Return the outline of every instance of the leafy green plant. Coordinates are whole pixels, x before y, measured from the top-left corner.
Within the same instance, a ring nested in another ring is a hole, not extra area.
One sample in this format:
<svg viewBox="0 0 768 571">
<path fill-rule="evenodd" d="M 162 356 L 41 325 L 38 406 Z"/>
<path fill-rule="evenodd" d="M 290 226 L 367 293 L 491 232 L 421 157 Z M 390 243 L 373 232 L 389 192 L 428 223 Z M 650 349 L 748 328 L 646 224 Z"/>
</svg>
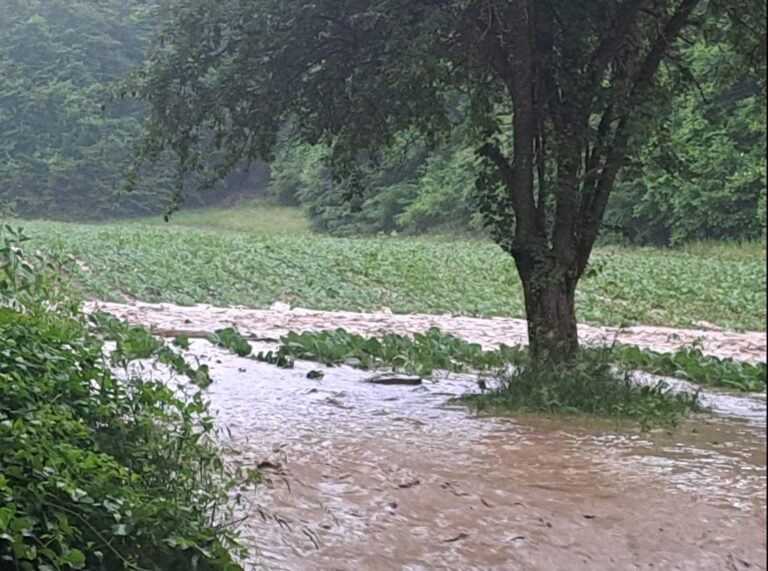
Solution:
<svg viewBox="0 0 768 571">
<path fill-rule="evenodd" d="M 339 329 L 332 331 L 289 333 L 281 338 L 281 344 L 277 351 L 259 353 L 256 358 L 262 361 L 290 368 L 296 359 L 315 361 L 331 366 L 341 364 L 363 369 L 392 369 L 402 372 L 429 376 L 436 370 L 463 372 L 496 373 L 526 361 L 526 348 L 502 345 L 496 350 L 485 350 L 480 346 L 433 328 L 424 333 L 416 333 L 411 337 L 394 334 L 386 334 L 380 338 L 368 338 Z M 623 368 L 690 381 L 698 384 L 724 387 L 750 392 L 764 392 L 766 388 L 766 363 L 753 364 L 705 355 L 697 347 L 683 347 L 674 353 L 667 354 L 616 343 L 607 349 L 612 361 Z M 581 354 L 595 357 L 607 354 L 605 348 L 583 348 Z"/>
<path fill-rule="evenodd" d="M 128 324 L 109 314 L 101 312 L 94 312 L 87 317 L 91 331 L 105 340 L 114 341 L 115 349 L 110 352 L 110 363 L 114 366 L 119 366 L 125 368 L 132 362 L 139 359 L 153 359 L 157 362 L 166 365 L 179 374 L 187 376 L 192 382 L 204 389 L 212 383 L 207 365 L 193 366 L 180 354 L 175 351 L 162 340 L 143 327 Z M 174 340 L 173 345 L 182 349 L 189 348 L 189 340 L 182 337 Z"/>
<path fill-rule="evenodd" d="M 386 368 L 428 376 L 436 370 L 443 370 L 456 372 L 481 371 L 502 367 L 516 360 L 522 352 L 521 349 L 503 346 L 497 351 L 484 351 L 479 344 L 468 343 L 450 334 L 443 333 L 438 328 L 433 328 L 422 334 L 417 332 L 411 337 L 387 333 L 380 338 L 368 338 L 339 329 L 332 331 L 295 333 L 291 332 L 281 338 L 281 344 L 277 352 L 259 352 L 256 359 L 274 364 L 291 363 L 297 359 L 316 361 L 329 366 L 342 364 L 366 370 Z"/>
<path fill-rule="evenodd" d="M 520 284 L 512 261 L 495 245 L 481 241 L 416 238 L 341 239 L 307 235 L 245 235 L 205 232 L 199 229 L 134 225 L 81 225 L 31 221 L 24 225 L 36 246 L 76 257 L 83 265 L 74 269 L 80 288 L 89 296 L 110 301 L 170 302 L 184 305 L 203 304 L 265 308 L 280 300 L 295 306 L 328 310 L 371 311 L 387 306 L 397 313 L 419 313 L 522 317 L 523 305 Z M 713 247 L 690 251 L 611 248 L 598 251 L 591 260 L 600 271 L 580 282 L 576 302 L 580 321 L 604 325 L 641 324 L 690 327 L 703 320 L 725 328 L 763 330 L 766 322 L 766 275 L 764 246 L 709 255 Z"/>
<path fill-rule="evenodd" d="M 666 354 L 627 345 L 616 345 L 612 351 L 615 359 L 626 366 L 653 374 L 678 378 L 704 385 L 727 387 L 749 392 L 766 392 L 766 363 L 751 364 L 704 354 L 697 347 L 682 347 L 673 353 Z"/>
<path fill-rule="evenodd" d="M 178 363 L 181 357 L 137 329 L 96 315 L 92 321 L 79 312 L 79 300 L 68 288 L 58 262 L 46 254 L 26 255 L 19 247 L 26 237 L 5 227 L 0 233 L 0 510 L 0 568 L 29 571 L 88 569 L 99 571 L 163 571 L 171 569 L 198 569 L 202 571 L 235 571 L 242 568 L 235 559 L 244 554 L 229 523 L 231 493 L 259 477 L 256 472 L 242 476 L 224 467 L 211 416 L 201 390 L 192 384 L 176 388 L 132 374 L 122 381 L 113 374 L 112 366 L 147 357 Z M 105 356 L 105 337 L 111 337 L 117 345 L 115 360 Z"/>
<path fill-rule="evenodd" d="M 206 337 L 211 343 L 230 350 L 234 353 L 241 357 L 249 356 L 252 351 L 252 346 L 233 328 L 224 328 L 208 334 Z"/>
</svg>

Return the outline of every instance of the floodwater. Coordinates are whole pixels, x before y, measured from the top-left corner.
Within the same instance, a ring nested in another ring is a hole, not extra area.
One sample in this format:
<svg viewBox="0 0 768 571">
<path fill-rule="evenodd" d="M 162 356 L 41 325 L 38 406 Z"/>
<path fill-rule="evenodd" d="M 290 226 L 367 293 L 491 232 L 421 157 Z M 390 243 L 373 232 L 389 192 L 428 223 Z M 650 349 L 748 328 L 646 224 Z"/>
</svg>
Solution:
<svg viewBox="0 0 768 571">
<path fill-rule="evenodd" d="M 404 334 L 422 331 L 435 327 L 488 348 L 499 344 L 516 345 L 524 344 L 527 339 L 527 326 L 525 320 L 508 318 L 477 318 L 461 316 L 416 314 L 393 314 L 387 309 L 373 313 L 338 312 L 320 311 L 291 307 L 277 302 L 271 309 L 220 308 L 207 305 L 181 306 L 170 304 L 123 304 L 99 302 L 91 302 L 85 305 L 87 310 L 101 309 L 132 322 L 153 326 L 171 336 L 184 331 L 192 336 L 220 328 L 234 327 L 245 336 L 278 338 L 290 331 L 300 332 L 343 328 L 352 333 L 369 336 L 378 336 L 385 332 Z M 663 352 L 671 352 L 684 344 L 698 343 L 704 353 L 751 362 L 766 362 L 766 332 L 747 332 L 741 333 L 709 329 L 694 330 L 647 326 L 639 326 L 623 328 L 579 325 L 579 338 L 587 344 L 609 344 L 615 341 Z"/>
<path fill-rule="evenodd" d="M 252 554 L 247 569 L 302 570 L 613 570 L 636 569 L 723 570 L 766 569 L 766 472 L 765 397 L 709 391 L 704 396 L 714 410 L 675 429 L 644 433 L 608 422 L 521 415 L 506 418 L 477 416 L 463 406 L 449 404 L 450 398 L 475 389 L 472 378 L 448 375 L 418 387 L 374 385 L 362 382 L 370 373 L 300 362 L 294 370 L 283 370 L 246 358 L 238 358 L 201 340 L 194 340 L 190 352 L 209 365 L 215 382 L 207 391 L 219 425 L 232 435 L 225 440 L 230 459 L 248 467 L 264 466 L 272 481 L 244 500 L 241 533 Z M 261 518 L 262 509 L 288 522 L 288 527 Z M 315 368 L 325 373 L 323 380 L 309 380 L 306 373 Z"/>
<path fill-rule="evenodd" d="M 370 385 L 362 381 L 369 373 L 304 363 L 289 371 L 230 355 L 197 340 L 192 351 L 210 365 L 215 381 L 208 392 L 220 424 L 230 430 L 229 453 L 234 460 L 252 468 L 267 460 L 272 482 L 247 499 L 241 531 L 254 556 L 248 567 L 287 570 L 402 570 L 705 569 L 765 569 L 766 475 L 765 402 L 751 397 L 709 394 L 710 404 L 722 405 L 720 413 L 694 420 L 674 430 L 643 434 L 611 423 L 523 416 L 508 418 L 478 417 L 463 407 L 448 404 L 450 397 L 474 389 L 471 379 L 450 376 L 416 387 Z M 262 508 L 288 521 L 289 529 L 261 519 Z M 306 379 L 307 371 L 320 368 L 326 373 L 321 381 Z"/>
</svg>

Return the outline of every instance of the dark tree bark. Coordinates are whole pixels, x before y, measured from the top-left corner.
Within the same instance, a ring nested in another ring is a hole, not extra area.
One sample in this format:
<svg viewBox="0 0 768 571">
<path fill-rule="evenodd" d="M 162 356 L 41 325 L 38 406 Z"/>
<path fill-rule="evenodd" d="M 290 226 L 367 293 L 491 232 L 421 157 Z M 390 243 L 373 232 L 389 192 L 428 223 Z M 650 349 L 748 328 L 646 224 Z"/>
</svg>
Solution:
<svg viewBox="0 0 768 571">
<path fill-rule="evenodd" d="M 567 361 L 574 357 L 578 349 L 578 337 L 575 307 L 575 283 L 571 280 L 563 279 L 555 283 L 543 286 L 535 282 L 523 283 L 526 312 L 528 323 L 529 346 L 531 354 L 536 360 L 560 363 Z"/>
<path fill-rule="evenodd" d="M 636 112 L 664 56 L 701 0 L 681 0 L 650 43 L 650 48 L 634 70 L 623 61 L 643 8 L 649 3 L 644 0 L 626 0 L 614 29 L 595 50 L 579 77 L 558 83 L 542 63 L 547 58 L 534 41 L 537 5 L 530 0 L 511 0 L 506 6 L 507 12 L 497 3 L 487 19 L 490 23 L 482 37 L 488 63 L 506 87 L 512 102 L 513 152 L 509 158 L 492 145 L 485 145 L 480 151 L 501 173 L 515 216 L 514 238 L 505 242 L 507 251 L 514 257 L 523 286 L 531 355 L 537 360 L 558 364 L 572 359 L 579 348 L 575 307 L 575 289 L 585 270 L 597 237 L 608 200 L 620 169 L 625 163 L 630 130 L 629 118 Z M 608 73 L 612 78 L 612 97 L 595 107 L 600 86 Z M 548 228 L 546 180 L 552 181 L 553 225 Z M 548 154 L 556 166 L 548 178 L 546 162 Z M 596 118 L 600 119 L 594 133 L 589 124 Z"/>
</svg>

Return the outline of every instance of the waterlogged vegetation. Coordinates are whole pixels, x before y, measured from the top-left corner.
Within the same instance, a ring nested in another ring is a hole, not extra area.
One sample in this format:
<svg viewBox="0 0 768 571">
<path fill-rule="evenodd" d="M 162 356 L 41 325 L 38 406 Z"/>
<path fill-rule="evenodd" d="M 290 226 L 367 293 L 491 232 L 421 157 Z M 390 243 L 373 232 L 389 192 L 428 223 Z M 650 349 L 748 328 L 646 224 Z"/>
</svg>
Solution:
<svg viewBox="0 0 768 571">
<path fill-rule="evenodd" d="M 673 353 L 666 354 L 631 346 L 618 344 L 613 349 L 613 354 L 616 360 L 631 368 L 657 375 L 674 377 L 704 385 L 731 388 L 747 392 L 766 392 L 766 363 L 751 364 L 704 354 L 696 347 L 682 347 Z"/>
<path fill-rule="evenodd" d="M 36 221 L 24 224 L 36 244 L 73 255 L 81 262 L 76 277 L 85 294 L 100 299 L 125 302 L 136 298 L 143 301 L 265 308 L 278 301 L 312 309 L 366 311 L 388 307 L 397 313 L 425 313 L 523 317 L 524 311 L 520 283 L 512 259 L 496 246 L 485 241 L 432 238 L 412 239 L 388 238 L 342 239 L 310 235 L 236 234 L 206 232 L 196 228 L 158 227 L 132 224 L 84 225 Z M 580 282 L 576 300 L 579 321 L 604 325 L 645 324 L 694 328 L 703 321 L 725 328 L 740 330 L 763 330 L 766 318 L 766 272 L 764 247 L 749 246 L 756 256 L 726 255 L 722 248 L 712 258 L 702 246 L 691 252 L 673 250 L 606 248 L 595 253 L 588 275 Z"/>
<path fill-rule="evenodd" d="M 296 333 L 292 332 L 282 337 L 280 347 L 274 352 L 264 352 L 257 355 L 257 359 L 289 368 L 296 359 L 316 361 L 329 366 L 345 365 L 366 370 L 385 369 L 428 376 L 439 370 L 455 372 L 476 372 L 495 371 L 517 362 L 523 353 L 521 349 L 502 345 L 497 351 L 486 351 L 478 344 L 468 343 L 457 337 L 434 328 L 424 333 L 416 333 L 411 337 L 395 334 L 386 334 L 380 338 L 368 338 L 339 329 L 332 331 Z"/>
<path fill-rule="evenodd" d="M 255 359 L 291 369 L 296 359 L 315 361 L 328 366 L 345 365 L 363 369 L 391 369 L 400 372 L 429 376 L 438 371 L 479 374 L 479 387 L 482 393 L 467 396 L 463 400 L 480 410 L 499 410 L 591 415 L 637 421 L 643 429 L 658 425 L 675 425 L 690 412 L 699 411 L 698 395 L 683 391 L 672 391 L 664 381 L 642 386 L 632 379 L 630 354 L 617 355 L 609 348 L 582 351 L 578 359 L 567 366 L 542 367 L 533 366 L 526 351 L 519 347 L 500 346 L 498 350 L 485 350 L 481 347 L 435 329 L 408 337 L 389 333 L 380 338 L 366 338 L 340 329 L 335 331 L 294 333 L 282 337 L 279 350 L 258 353 Z M 242 346 L 242 337 L 238 344 L 230 337 L 233 347 Z M 490 391 L 488 380 L 494 382 Z M 686 376 L 683 370 L 676 373 Z"/>
<path fill-rule="evenodd" d="M 368 338 L 339 329 L 332 331 L 289 333 L 281 338 L 277 351 L 262 352 L 255 358 L 283 367 L 292 367 L 295 360 L 300 359 L 319 362 L 329 366 L 346 365 L 367 370 L 374 369 L 390 369 L 400 372 L 429 376 L 435 371 L 490 373 L 496 377 L 503 377 L 510 368 L 521 369 L 527 361 L 527 351 L 522 347 L 501 345 L 496 350 L 485 350 L 478 344 L 470 343 L 434 328 L 424 333 L 415 333 L 412 337 L 389 333 L 379 338 Z M 764 392 L 766 388 L 766 365 L 762 363 L 756 365 L 704 355 L 695 347 L 683 347 L 671 355 L 616 343 L 613 347 L 581 350 L 582 355 L 607 355 L 612 363 L 623 368 L 690 381 L 702 385 L 732 388 L 747 392 Z M 223 331 L 229 341 L 225 345 L 242 356 L 251 354 L 251 346 L 231 328 Z"/>
<path fill-rule="evenodd" d="M 703 410 L 697 393 L 673 390 L 663 381 L 650 385 L 639 384 L 628 369 L 617 369 L 616 364 L 609 350 L 582 352 L 573 362 L 562 365 L 551 365 L 543 367 L 527 358 L 518 364 L 517 368 L 502 378 L 500 384 L 488 391 L 464 397 L 464 401 L 481 411 L 498 412 L 502 411 L 537 412 L 551 414 L 586 414 L 599 417 L 636 421 L 644 431 L 659 426 L 675 426 L 689 414 Z"/>
<path fill-rule="evenodd" d="M 257 472 L 239 474 L 224 467 L 205 396 L 194 383 L 177 390 L 157 381 L 131 373 L 128 367 L 136 358 L 153 358 L 187 372 L 198 371 L 147 332 L 102 315 L 90 320 L 79 312 L 79 298 L 71 293 L 63 279 L 68 266 L 47 255 L 25 255 L 19 247 L 24 237 L 5 228 L 0 231 L 0 436 L 0 568 L 26 571 L 94 569 L 102 570 L 197 569 L 204 571 L 236 571 L 242 568 L 234 559 L 243 554 L 230 523 L 230 493 L 259 478 Z M 116 344 L 116 351 L 105 351 L 107 337 Z M 124 370 L 124 381 L 112 372 L 116 368 Z"/>
</svg>

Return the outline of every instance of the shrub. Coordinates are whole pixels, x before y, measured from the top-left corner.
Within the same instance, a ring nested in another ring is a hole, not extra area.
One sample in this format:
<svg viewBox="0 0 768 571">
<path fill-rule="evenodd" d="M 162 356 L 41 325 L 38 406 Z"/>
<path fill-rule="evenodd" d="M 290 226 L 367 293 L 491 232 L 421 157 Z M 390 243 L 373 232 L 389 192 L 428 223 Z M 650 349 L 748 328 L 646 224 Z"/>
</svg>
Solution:
<svg viewBox="0 0 768 571">
<path fill-rule="evenodd" d="M 106 330 L 119 337 L 120 359 L 125 364 L 142 352 L 128 342 L 142 335 L 111 321 L 108 328 L 81 315 L 77 298 L 68 291 L 63 279 L 68 267 L 39 254 L 27 257 L 18 246 L 25 238 L 7 227 L 0 231 L 0 568 L 45 571 L 78 569 L 109 570 L 183 570 L 234 571 L 242 568 L 234 559 L 241 553 L 235 532 L 224 524 L 237 479 L 224 466 L 215 439 L 215 428 L 200 388 L 189 382 L 175 389 L 153 380 L 130 375 L 122 381 L 112 372 L 105 348 Z M 177 365 L 184 360 L 161 343 L 153 344 L 146 340 L 143 356 L 154 356 Z"/>
</svg>

